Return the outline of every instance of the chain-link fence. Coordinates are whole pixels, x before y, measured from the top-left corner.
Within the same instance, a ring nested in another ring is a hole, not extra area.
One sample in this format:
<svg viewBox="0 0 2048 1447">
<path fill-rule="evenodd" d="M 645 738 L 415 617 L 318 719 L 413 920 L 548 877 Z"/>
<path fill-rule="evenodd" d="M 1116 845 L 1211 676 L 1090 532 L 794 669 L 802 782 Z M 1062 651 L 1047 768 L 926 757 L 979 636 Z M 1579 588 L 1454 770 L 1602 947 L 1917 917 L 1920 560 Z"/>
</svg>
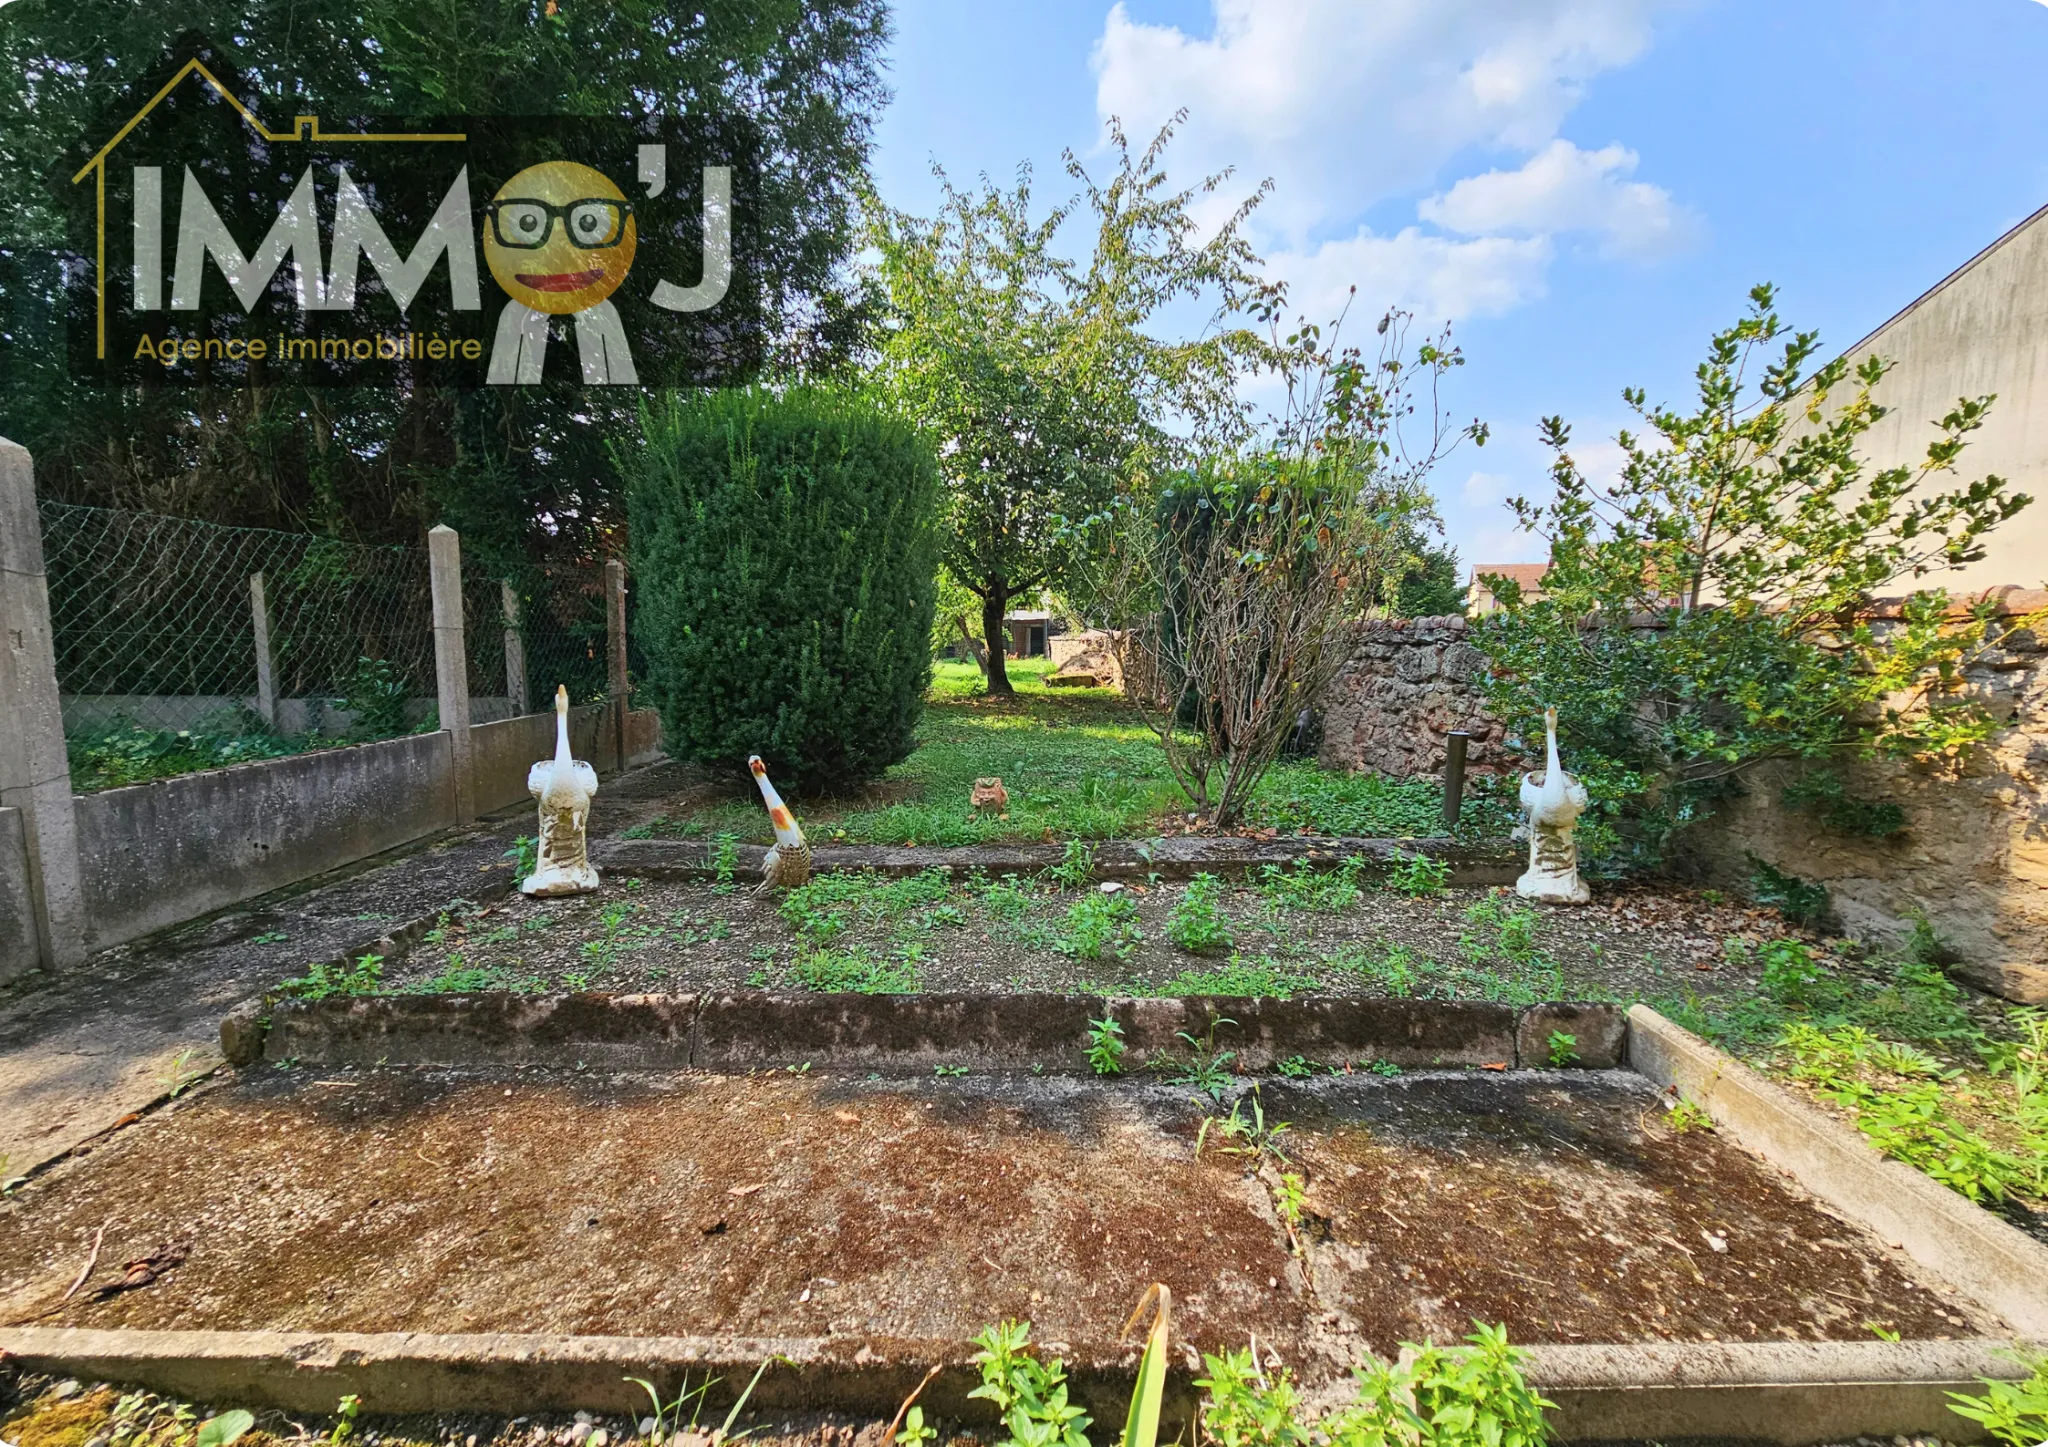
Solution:
<svg viewBox="0 0 2048 1447">
<path fill-rule="evenodd" d="M 86 791 L 439 726 L 428 556 L 420 547 L 357 545 L 320 537 L 44 501 L 40 506 L 59 689 L 75 788 Z M 577 704 L 606 696 L 606 616 L 603 564 L 502 570 L 465 558 L 462 577 L 471 719 L 478 723 L 551 708 L 554 685 L 566 684 Z"/>
</svg>

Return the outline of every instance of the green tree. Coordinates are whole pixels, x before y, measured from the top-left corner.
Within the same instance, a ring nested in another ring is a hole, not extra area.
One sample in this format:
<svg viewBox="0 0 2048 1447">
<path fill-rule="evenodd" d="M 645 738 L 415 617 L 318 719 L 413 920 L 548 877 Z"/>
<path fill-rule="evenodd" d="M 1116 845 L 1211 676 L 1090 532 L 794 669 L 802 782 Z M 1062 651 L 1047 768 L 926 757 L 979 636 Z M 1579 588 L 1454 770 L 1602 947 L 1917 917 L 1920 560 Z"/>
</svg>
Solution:
<svg viewBox="0 0 2048 1447">
<path fill-rule="evenodd" d="M 1392 612 L 1401 617 L 1434 617 L 1462 614 L 1466 606 L 1466 590 L 1457 551 L 1449 545 L 1430 542 L 1420 525 L 1411 529 L 1406 540 L 1408 551 L 1392 603 Z"/>
<path fill-rule="evenodd" d="M 854 200 L 885 91 L 879 66 L 888 31 L 885 0 L 715 0 L 683 12 L 654 0 L 543 4 L 538 0 L 206 0 L 144 8 L 122 0 L 19 0 L 0 8 L 0 431 L 35 451 L 45 496 L 374 541 L 414 540 L 423 526 L 444 519 L 464 532 L 466 547 L 526 576 L 616 551 L 624 511 L 609 444 L 636 436 L 638 398 L 630 389 L 258 388 L 98 388 L 74 384 L 65 372 L 58 267 L 65 239 L 46 177 L 184 30 L 201 30 L 239 71 L 262 115 L 436 114 L 621 116 L 742 110 L 760 124 L 764 149 L 762 204 L 748 244 L 770 282 L 766 305 L 776 366 L 821 372 L 856 344 L 863 307 L 847 275 Z"/>
<path fill-rule="evenodd" d="M 1584 778 L 1594 803 L 1588 842 L 1616 864 L 1660 862 L 1675 833 L 1707 813 L 1764 760 L 1801 760 L 1819 768 L 1880 754 L 1921 759 L 1951 757 L 1990 735 L 1995 721 L 1957 691 L 1962 667 L 1993 626 L 1984 612 L 1958 619 L 1942 590 L 1916 589 L 1882 630 L 1865 615 L 1882 591 L 1981 556 L 1983 535 L 2030 502 L 1995 475 L 1938 491 L 1993 399 L 1963 399 L 1943 418 L 1918 465 L 1872 468 L 1857 451 L 1864 433 L 1886 413 L 1871 395 L 1891 364 L 1843 357 L 1806 373 L 1820 343 L 1815 332 L 1787 333 L 1769 286 L 1755 288 L 1745 317 L 1712 340 L 1692 412 L 1650 406 L 1640 388 L 1623 394 L 1649 431 L 1618 436 L 1627 461 L 1615 483 L 1596 487 L 1574 463 L 1564 422 L 1551 417 L 1542 430 L 1556 456 L 1549 502 L 1510 501 L 1519 524 L 1551 543 L 1542 599 L 1530 604 L 1502 579 L 1503 610 L 1478 624 L 1474 641 L 1492 657 L 1492 704 L 1524 738 L 1540 738 L 1542 709 L 1557 706 L 1569 766 Z"/>
<path fill-rule="evenodd" d="M 1071 565 L 1072 520 L 1100 511 L 1121 491 L 1141 486 L 1187 455 L 1189 437 L 1241 432 L 1244 413 L 1233 388 L 1243 365 L 1266 355 L 1256 331 L 1228 324 L 1256 293 L 1256 259 L 1241 230 L 1263 187 L 1204 238 L 1190 212 L 1199 199 L 1216 193 L 1224 175 L 1183 191 L 1169 187 L 1163 165 L 1171 124 L 1136 156 L 1113 125 L 1117 172 L 1098 186 L 1069 152 L 1066 166 L 1082 193 L 1034 221 L 1028 167 L 1013 188 L 961 192 L 945 179 L 941 214 L 929 221 L 874 205 L 869 232 L 889 310 L 880 338 L 881 377 L 902 408 L 937 444 L 947 487 L 945 566 L 955 580 L 979 599 L 991 695 L 1013 692 L 1003 665 L 1003 618 L 1012 600 L 1061 581 Z M 1185 341 L 1161 341 L 1145 328 L 1169 304 L 1205 301 L 1214 304 L 1214 324 Z M 1055 254 L 1056 236 L 1069 221 L 1094 226 L 1093 252 L 1083 265 Z"/>
<path fill-rule="evenodd" d="M 910 753 L 930 676 L 939 479 L 930 449 L 910 426 L 856 395 L 801 387 L 779 393 L 753 389 L 669 402 L 646 413 L 644 448 L 622 456 L 633 477 L 630 501 L 634 571 L 641 600 L 634 630 L 646 660 L 645 690 L 661 713 L 667 747 L 678 757 L 737 773 L 750 753 L 762 754 L 774 778 L 794 790 L 815 791 L 869 780 Z"/>
</svg>

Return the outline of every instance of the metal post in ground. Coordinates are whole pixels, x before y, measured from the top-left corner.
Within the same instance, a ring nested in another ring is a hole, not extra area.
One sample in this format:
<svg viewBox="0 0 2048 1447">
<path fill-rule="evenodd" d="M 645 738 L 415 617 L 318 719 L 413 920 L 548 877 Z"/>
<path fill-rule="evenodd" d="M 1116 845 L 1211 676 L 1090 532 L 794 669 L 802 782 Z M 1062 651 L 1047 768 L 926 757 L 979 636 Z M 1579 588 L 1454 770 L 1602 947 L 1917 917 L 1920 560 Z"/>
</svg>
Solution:
<svg viewBox="0 0 2048 1447">
<path fill-rule="evenodd" d="M 1466 731 L 1450 731 L 1447 737 L 1443 806 L 1443 818 L 1445 834 L 1455 834 L 1460 818 L 1469 735 Z"/>
<path fill-rule="evenodd" d="M 520 630 L 520 601 L 516 591 L 509 582 L 501 582 L 501 606 L 504 628 L 504 648 L 508 698 L 512 716 L 519 717 L 529 713 L 528 679 L 522 634 Z"/>
<path fill-rule="evenodd" d="M 60 705 L 53 638 L 31 455 L 18 445 L 0 437 L 0 720 L 0 807 L 21 811 L 37 963 L 51 970 L 76 966 L 86 957 L 87 934 L 76 820 Z M 0 980 L 14 973 L 0 960 Z"/>
<path fill-rule="evenodd" d="M 257 710 L 268 728 L 275 732 L 278 723 L 264 573 L 256 572 L 249 577 L 257 682 Z"/>
<path fill-rule="evenodd" d="M 464 625 L 459 535 L 446 525 L 438 525 L 428 533 L 433 634 L 435 649 L 438 706 L 440 727 L 451 734 L 454 793 L 454 823 L 468 823 L 475 818 L 475 791 L 470 732 L 470 703 Z"/>
<path fill-rule="evenodd" d="M 611 702 L 611 718 L 616 744 L 615 767 L 622 771 L 626 768 L 627 750 L 626 714 L 629 707 L 630 686 L 627 661 L 625 565 L 621 560 L 611 559 L 606 564 L 607 629 L 608 640 L 608 690 Z"/>
</svg>

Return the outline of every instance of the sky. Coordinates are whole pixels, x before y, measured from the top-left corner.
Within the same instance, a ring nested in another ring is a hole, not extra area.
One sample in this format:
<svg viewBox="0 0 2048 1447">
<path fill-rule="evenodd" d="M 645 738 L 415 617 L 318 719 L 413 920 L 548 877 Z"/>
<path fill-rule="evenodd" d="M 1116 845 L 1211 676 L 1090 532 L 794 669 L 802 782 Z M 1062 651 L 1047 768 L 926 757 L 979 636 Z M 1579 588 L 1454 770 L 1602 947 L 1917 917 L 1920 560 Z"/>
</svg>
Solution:
<svg viewBox="0 0 2048 1447">
<path fill-rule="evenodd" d="M 1488 423 L 1490 442 L 1453 452 L 1431 478 L 1447 533 L 1466 565 L 1542 559 L 1542 541 L 1517 531 L 1503 499 L 1547 494 L 1538 419 L 1559 414 L 1573 427 L 1573 455 L 1596 476 L 1615 467 L 1626 385 L 1682 405 L 1710 334 L 1738 317 L 1752 284 L 1773 281 L 1786 322 L 1819 332 L 1829 353 L 1848 348 L 2048 200 L 2048 0 L 1273 0 L 895 0 L 891 103 L 879 127 L 875 172 L 884 199 L 925 214 L 936 207 L 935 161 L 957 182 L 1034 165 L 1038 195 L 1064 196 L 1063 149 L 1101 170 L 1106 119 L 1143 138 L 1182 107 L 1189 115 L 1168 156 L 1177 181 L 1230 167 L 1241 193 L 1270 176 L 1275 189 L 1252 219 L 1254 242 L 1309 316 L 1329 315 L 1355 284 L 1354 320 L 1402 305 L 1430 324 L 1448 323 L 1467 360 L 1444 394 L 1448 413 Z"/>
</svg>

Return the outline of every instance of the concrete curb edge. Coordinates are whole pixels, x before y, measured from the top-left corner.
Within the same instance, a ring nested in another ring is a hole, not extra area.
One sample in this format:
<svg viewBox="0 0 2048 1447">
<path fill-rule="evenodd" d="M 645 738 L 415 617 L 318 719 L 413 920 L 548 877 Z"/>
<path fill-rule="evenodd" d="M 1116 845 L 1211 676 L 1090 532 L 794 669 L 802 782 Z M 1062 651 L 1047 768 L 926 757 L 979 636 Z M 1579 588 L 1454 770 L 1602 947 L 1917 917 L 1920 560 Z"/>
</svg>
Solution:
<svg viewBox="0 0 2048 1447">
<path fill-rule="evenodd" d="M 574 1408 L 637 1413 L 645 1401 L 626 1376 L 644 1376 L 668 1386 L 683 1375 L 718 1374 L 726 1398 L 761 1362 L 776 1359 L 752 1399 L 763 1408 L 833 1410 L 887 1417 L 932 1364 L 945 1368 L 922 1397 L 934 1415 L 958 1419 L 973 1410 L 966 1395 L 978 1378 L 966 1361 L 972 1343 L 896 1341 L 875 1345 L 842 1338 L 752 1339 L 378 1333 L 126 1331 L 28 1327 L 0 1329 L 0 1348 L 29 1370 L 137 1385 L 207 1403 L 239 1402 L 324 1414 L 343 1393 L 354 1393 L 375 1414 L 476 1410 L 513 1414 Z M 1552 1422 L 1566 1441 L 1738 1436 L 1787 1445 L 1847 1440 L 1860 1436 L 1934 1431 L 1953 1441 L 1973 1440 L 1973 1424 L 1947 1410 L 1947 1392 L 1974 1387 L 1980 1377 L 2017 1376 L 2003 1343 L 1990 1341 L 1656 1344 L 1530 1347 L 1530 1383 L 1559 1404 Z M 1116 1420 L 1137 1364 L 1135 1348 L 1116 1361 L 1070 1362 L 1076 1394 L 1105 1420 Z M 1181 1368 L 1169 1384 L 1169 1419 L 1184 1422 L 1193 1404 L 1190 1373 Z"/>
<path fill-rule="evenodd" d="M 1732 1140 L 1784 1171 L 1841 1215 L 1904 1249 L 1914 1261 L 1999 1313 L 2017 1330 L 2033 1338 L 2048 1337 L 2048 1249 L 2001 1219 L 1907 1165 L 1884 1158 L 1855 1131 L 1808 1105 L 1731 1056 L 1640 1004 L 1628 1011 L 1627 1061 L 1632 1070 L 1700 1105 Z"/>
</svg>

